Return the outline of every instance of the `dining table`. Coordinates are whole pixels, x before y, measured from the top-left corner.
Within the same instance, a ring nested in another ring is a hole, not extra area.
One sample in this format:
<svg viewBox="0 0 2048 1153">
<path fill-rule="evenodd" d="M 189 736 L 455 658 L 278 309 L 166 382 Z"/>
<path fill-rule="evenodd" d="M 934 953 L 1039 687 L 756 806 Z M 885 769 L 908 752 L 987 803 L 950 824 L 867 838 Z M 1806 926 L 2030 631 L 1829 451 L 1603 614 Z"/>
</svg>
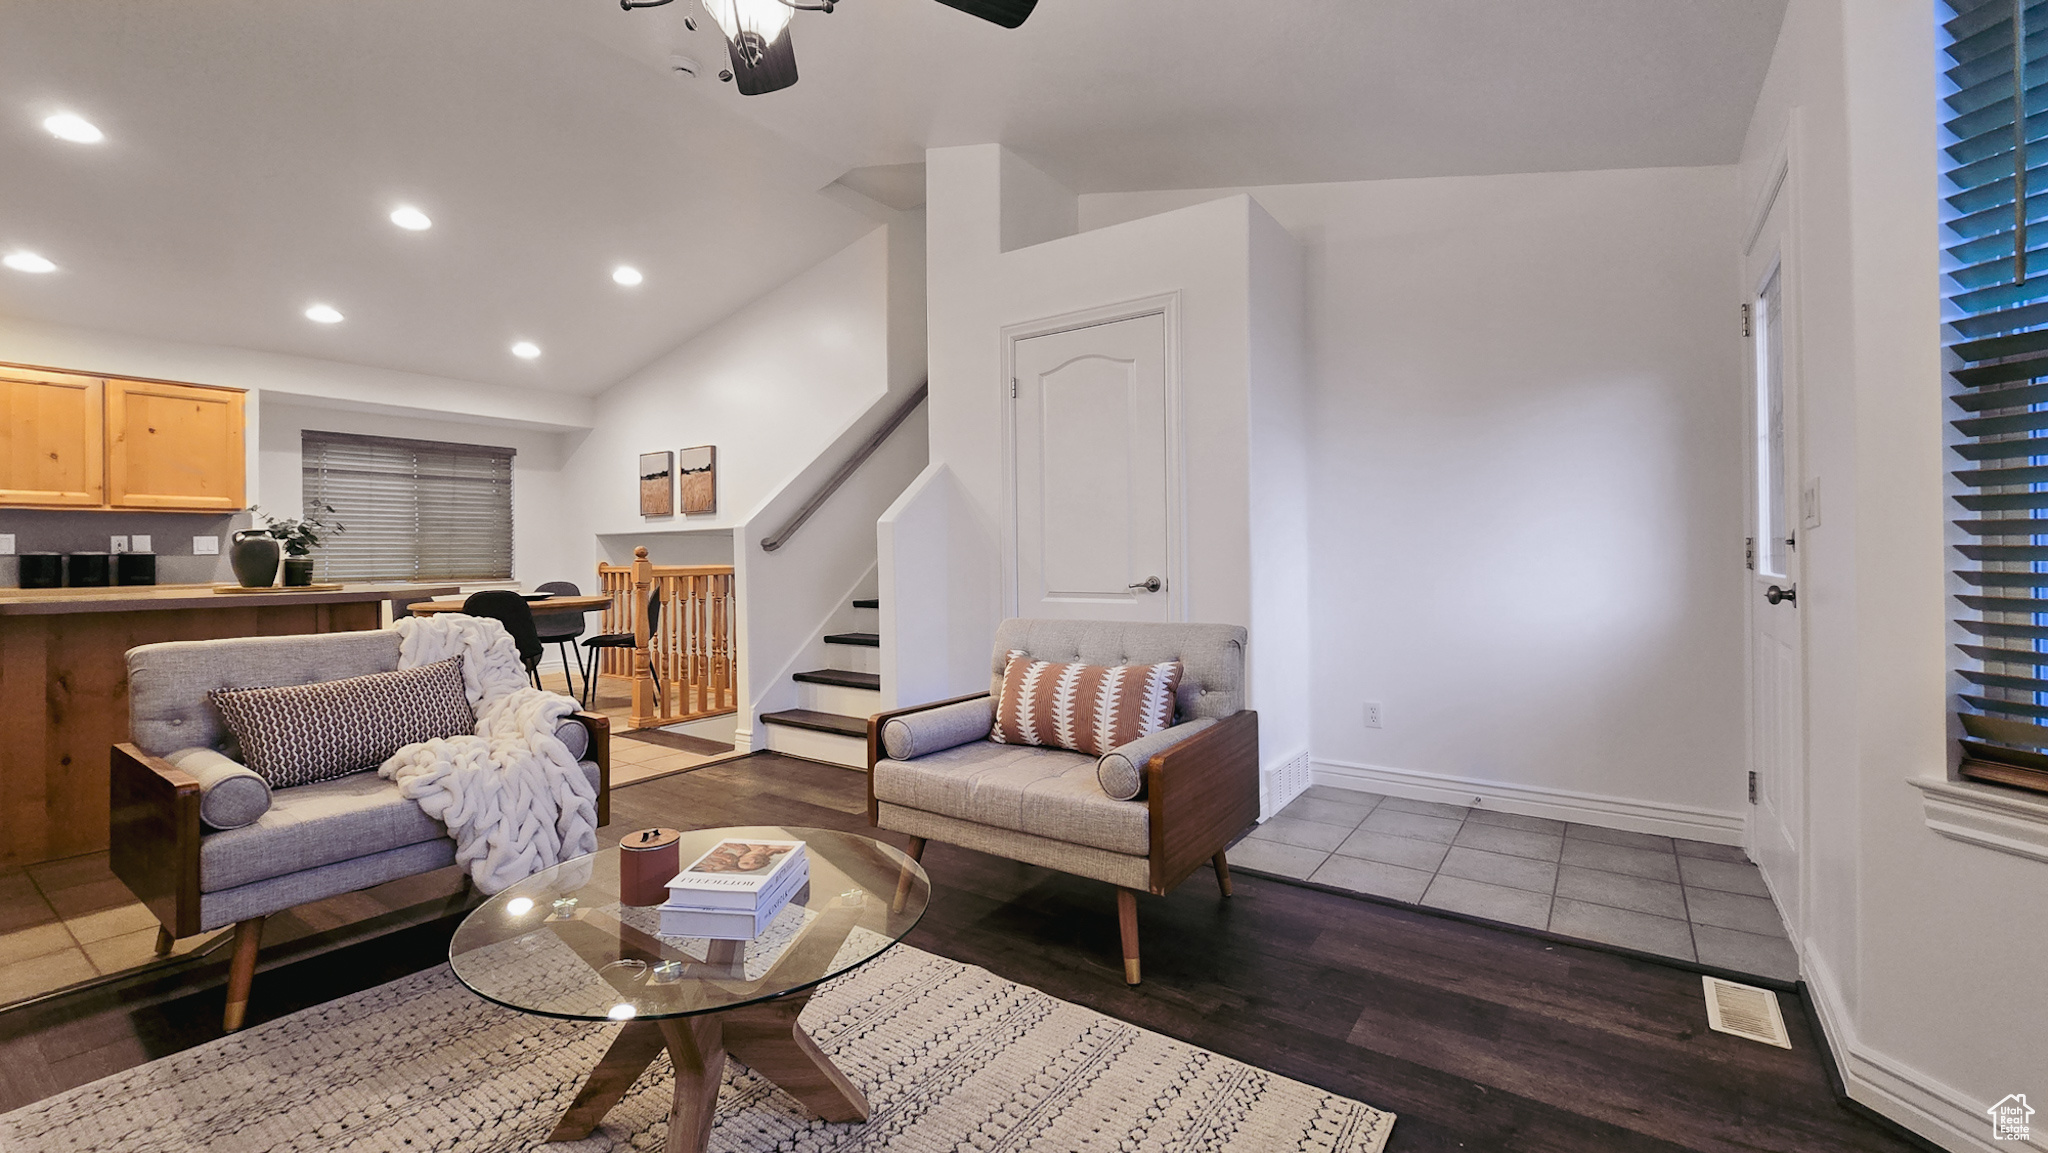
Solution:
<svg viewBox="0 0 2048 1153">
<path fill-rule="evenodd" d="M 529 607 L 538 615 L 560 612 L 589 612 L 603 609 L 613 603 L 613 597 L 601 595 L 562 595 L 558 594 L 539 599 L 528 598 Z M 419 601 L 408 606 L 412 615 L 427 616 L 443 613 L 463 611 L 467 598 L 453 598 Z"/>
</svg>

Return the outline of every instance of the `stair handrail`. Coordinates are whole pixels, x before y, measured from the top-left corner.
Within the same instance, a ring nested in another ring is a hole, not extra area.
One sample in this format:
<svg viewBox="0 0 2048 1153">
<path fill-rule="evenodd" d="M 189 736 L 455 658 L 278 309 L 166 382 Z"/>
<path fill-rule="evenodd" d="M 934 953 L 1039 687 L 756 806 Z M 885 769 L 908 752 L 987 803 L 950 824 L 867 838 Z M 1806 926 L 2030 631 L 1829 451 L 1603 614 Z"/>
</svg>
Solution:
<svg viewBox="0 0 2048 1153">
<path fill-rule="evenodd" d="M 768 552 L 778 551 L 809 518 L 864 464 L 927 397 L 930 383 L 927 378 L 892 414 L 779 530 L 762 540 L 761 547 Z"/>
</svg>

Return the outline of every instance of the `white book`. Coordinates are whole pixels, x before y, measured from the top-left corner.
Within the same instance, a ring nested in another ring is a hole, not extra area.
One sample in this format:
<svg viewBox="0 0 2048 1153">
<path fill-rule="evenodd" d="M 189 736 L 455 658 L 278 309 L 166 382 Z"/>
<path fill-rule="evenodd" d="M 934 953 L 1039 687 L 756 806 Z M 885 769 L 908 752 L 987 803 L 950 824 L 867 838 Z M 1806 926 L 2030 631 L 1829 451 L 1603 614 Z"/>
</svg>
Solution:
<svg viewBox="0 0 2048 1153">
<path fill-rule="evenodd" d="M 764 898 L 775 891 L 792 892 L 803 882 L 790 880 L 808 876 L 807 857 L 803 842 L 734 839 L 722 840 L 668 881 L 669 897 L 665 905 L 698 909 L 727 909 L 751 913 L 765 906 Z"/>
<path fill-rule="evenodd" d="M 761 936 L 786 907 L 795 890 L 788 890 L 780 899 L 764 905 L 759 911 L 724 909 L 697 909 L 664 904 L 659 910 L 661 935 L 667 937 L 685 937 L 721 940 L 752 940 Z"/>
</svg>

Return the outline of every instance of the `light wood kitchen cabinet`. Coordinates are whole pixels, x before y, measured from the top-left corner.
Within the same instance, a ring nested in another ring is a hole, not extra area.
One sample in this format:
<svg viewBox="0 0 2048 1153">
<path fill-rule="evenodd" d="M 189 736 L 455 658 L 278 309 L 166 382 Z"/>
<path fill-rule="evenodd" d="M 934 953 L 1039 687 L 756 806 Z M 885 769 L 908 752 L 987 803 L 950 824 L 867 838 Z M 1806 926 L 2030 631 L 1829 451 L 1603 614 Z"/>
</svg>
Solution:
<svg viewBox="0 0 2048 1153">
<path fill-rule="evenodd" d="M 240 510 L 244 505 L 244 394 L 238 391 L 177 384 L 109 379 L 105 387 L 107 504 L 114 508 Z"/>
<path fill-rule="evenodd" d="M 32 367 L 0 365 L 0 506 L 175 511 L 239 511 L 245 502 L 245 394 L 237 389 L 98 376 Z"/>
<path fill-rule="evenodd" d="M 0 440 L 0 504 L 57 507 L 102 507 L 105 502 L 104 489 L 103 382 L 98 378 L 43 371 L 0 367 Z"/>
</svg>

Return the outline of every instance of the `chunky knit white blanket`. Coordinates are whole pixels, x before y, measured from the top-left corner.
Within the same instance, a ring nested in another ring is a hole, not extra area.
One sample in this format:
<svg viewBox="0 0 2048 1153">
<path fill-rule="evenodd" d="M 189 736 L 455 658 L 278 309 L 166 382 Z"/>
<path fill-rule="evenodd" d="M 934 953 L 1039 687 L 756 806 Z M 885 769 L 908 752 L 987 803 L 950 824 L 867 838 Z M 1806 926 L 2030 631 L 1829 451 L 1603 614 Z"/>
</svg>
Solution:
<svg viewBox="0 0 2048 1153">
<path fill-rule="evenodd" d="M 410 668 L 460 655 L 468 700 L 476 716 L 475 735 L 432 740 L 403 747 L 379 768 L 380 775 L 393 781 L 429 815 L 444 823 L 457 844 L 457 860 L 484 894 L 493 894 L 544 868 L 596 850 L 595 790 L 567 746 L 553 734 L 558 722 L 579 708 L 574 699 L 531 687 L 511 636 L 497 620 L 450 613 L 396 621 L 394 627 L 401 637 L 400 668 Z"/>
</svg>

